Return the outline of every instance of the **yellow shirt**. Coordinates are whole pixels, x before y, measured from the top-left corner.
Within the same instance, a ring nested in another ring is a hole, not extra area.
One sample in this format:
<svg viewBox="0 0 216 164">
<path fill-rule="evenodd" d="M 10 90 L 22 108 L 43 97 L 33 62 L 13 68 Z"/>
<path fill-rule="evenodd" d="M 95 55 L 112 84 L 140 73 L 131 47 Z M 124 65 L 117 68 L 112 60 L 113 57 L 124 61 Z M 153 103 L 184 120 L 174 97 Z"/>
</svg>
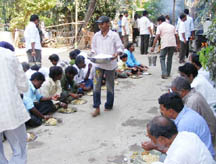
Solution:
<svg viewBox="0 0 216 164">
<path fill-rule="evenodd" d="M 119 60 L 118 63 L 118 70 L 123 71 L 127 70 L 127 66 L 125 61 L 124 63 L 122 60 Z"/>
</svg>

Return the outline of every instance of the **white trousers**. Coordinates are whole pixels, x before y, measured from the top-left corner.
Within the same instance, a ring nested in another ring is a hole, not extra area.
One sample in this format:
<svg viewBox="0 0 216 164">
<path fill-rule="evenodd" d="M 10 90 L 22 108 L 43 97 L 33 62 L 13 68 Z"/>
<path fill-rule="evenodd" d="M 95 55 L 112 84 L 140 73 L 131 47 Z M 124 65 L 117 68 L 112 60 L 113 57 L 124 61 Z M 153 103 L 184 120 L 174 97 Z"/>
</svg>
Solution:
<svg viewBox="0 0 216 164">
<path fill-rule="evenodd" d="M 0 133 L 0 164 L 26 164 L 27 162 L 27 154 L 26 145 L 27 137 L 25 124 L 23 124 L 17 128 L 12 130 L 8 130 Z M 4 153 L 2 140 L 3 134 L 3 132 L 7 139 L 7 140 L 9 143 L 13 152 L 12 156 L 10 160 L 7 160 Z"/>
</svg>

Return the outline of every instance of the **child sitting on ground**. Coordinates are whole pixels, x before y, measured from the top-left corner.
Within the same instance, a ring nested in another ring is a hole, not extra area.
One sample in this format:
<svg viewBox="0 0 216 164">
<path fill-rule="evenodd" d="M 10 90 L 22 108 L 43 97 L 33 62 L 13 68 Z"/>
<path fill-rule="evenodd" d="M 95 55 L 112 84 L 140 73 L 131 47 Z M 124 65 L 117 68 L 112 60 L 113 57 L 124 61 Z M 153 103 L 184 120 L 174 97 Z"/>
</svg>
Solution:
<svg viewBox="0 0 216 164">
<path fill-rule="evenodd" d="M 72 51 L 69 53 L 70 61 L 71 59 L 70 64 L 71 65 L 73 66 L 75 64 L 75 60 L 78 55 L 79 55 L 81 51 L 78 49 L 76 49 Z"/>
<path fill-rule="evenodd" d="M 118 62 L 118 69 L 116 70 L 117 76 L 117 77 L 122 78 L 126 78 L 131 75 L 132 75 L 131 70 L 134 68 L 131 68 L 127 67 L 126 63 L 127 59 L 127 55 L 128 54 L 124 53 L 120 56 L 120 60 Z"/>
</svg>

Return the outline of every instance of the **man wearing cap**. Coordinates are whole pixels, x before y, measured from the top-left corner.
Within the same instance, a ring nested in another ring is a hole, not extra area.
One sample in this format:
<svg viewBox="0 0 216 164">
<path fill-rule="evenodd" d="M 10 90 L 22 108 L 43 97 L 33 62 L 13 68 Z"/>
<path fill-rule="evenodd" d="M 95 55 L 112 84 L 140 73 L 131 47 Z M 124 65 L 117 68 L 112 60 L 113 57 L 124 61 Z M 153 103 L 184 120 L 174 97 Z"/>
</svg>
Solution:
<svg viewBox="0 0 216 164">
<path fill-rule="evenodd" d="M 110 30 L 110 22 L 109 17 L 105 16 L 101 16 L 98 20 L 97 22 L 99 26 L 100 30 L 100 31 L 95 34 L 92 41 L 92 53 L 96 55 L 99 54 L 112 55 L 113 59 L 108 63 L 100 64 L 95 64 L 95 71 L 93 95 L 93 107 L 96 109 L 92 115 L 94 117 L 98 116 L 100 114 L 101 94 L 101 84 L 103 76 L 105 75 L 106 79 L 107 93 L 107 100 L 105 104 L 105 111 L 109 111 L 113 108 L 114 98 L 114 86 L 115 70 L 117 67 L 117 59 L 118 55 L 122 53 L 124 48 L 118 33 L 114 32 Z"/>
<path fill-rule="evenodd" d="M 128 44 L 129 36 L 130 29 L 129 28 L 128 16 L 128 12 L 126 11 L 125 10 L 124 15 L 122 19 L 122 34 L 124 46 L 125 48 Z"/>
<path fill-rule="evenodd" d="M 41 43 L 40 38 L 39 31 L 37 27 L 39 24 L 39 17 L 37 15 L 33 15 L 30 17 L 30 21 L 26 28 L 24 33 L 26 48 L 27 53 L 28 61 L 30 65 L 35 65 L 33 64 L 41 65 Z"/>
</svg>

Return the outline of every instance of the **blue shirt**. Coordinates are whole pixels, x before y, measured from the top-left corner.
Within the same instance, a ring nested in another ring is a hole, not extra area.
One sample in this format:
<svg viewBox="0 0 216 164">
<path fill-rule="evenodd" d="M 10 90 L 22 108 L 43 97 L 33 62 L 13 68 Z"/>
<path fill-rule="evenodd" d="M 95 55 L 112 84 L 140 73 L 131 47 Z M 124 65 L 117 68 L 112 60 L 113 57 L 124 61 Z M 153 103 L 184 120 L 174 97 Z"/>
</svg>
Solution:
<svg viewBox="0 0 216 164">
<path fill-rule="evenodd" d="M 23 101 L 25 106 L 28 111 L 31 110 L 34 106 L 34 102 L 38 102 L 42 97 L 38 91 L 34 86 L 30 80 L 29 82 L 29 88 L 27 92 L 25 93 L 24 94 Z"/>
<path fill-rule="evenodd" d="M 134 55 L 128 50 L 126 49 L 125 48 L 124 53 L 126 53 L 128 57 L 126 63 L 128 67 L 140 66 L 139 65 L 141 64 L 135 59 Z"/>
<path fill-rule="evenodd" d="M 208 149 L 211 153 L 213 157 L 215 156 L 215 152 L 213 147 L 212 142 L 210 131 L 206 122 L 203 117 L 198 114 L 198 113 L 191 109 L 186 107 L 185 106 L 174 121 L 177 127 L 179 132 L 184 131 L 192 132 L 199 136 L 199 137 L 207 147 Z"/>
<path fill-rule="evenodd" d="M 122 20 L 119 20 L 118 23 L 118 32 L 122 32 Z"/>
</svg>

